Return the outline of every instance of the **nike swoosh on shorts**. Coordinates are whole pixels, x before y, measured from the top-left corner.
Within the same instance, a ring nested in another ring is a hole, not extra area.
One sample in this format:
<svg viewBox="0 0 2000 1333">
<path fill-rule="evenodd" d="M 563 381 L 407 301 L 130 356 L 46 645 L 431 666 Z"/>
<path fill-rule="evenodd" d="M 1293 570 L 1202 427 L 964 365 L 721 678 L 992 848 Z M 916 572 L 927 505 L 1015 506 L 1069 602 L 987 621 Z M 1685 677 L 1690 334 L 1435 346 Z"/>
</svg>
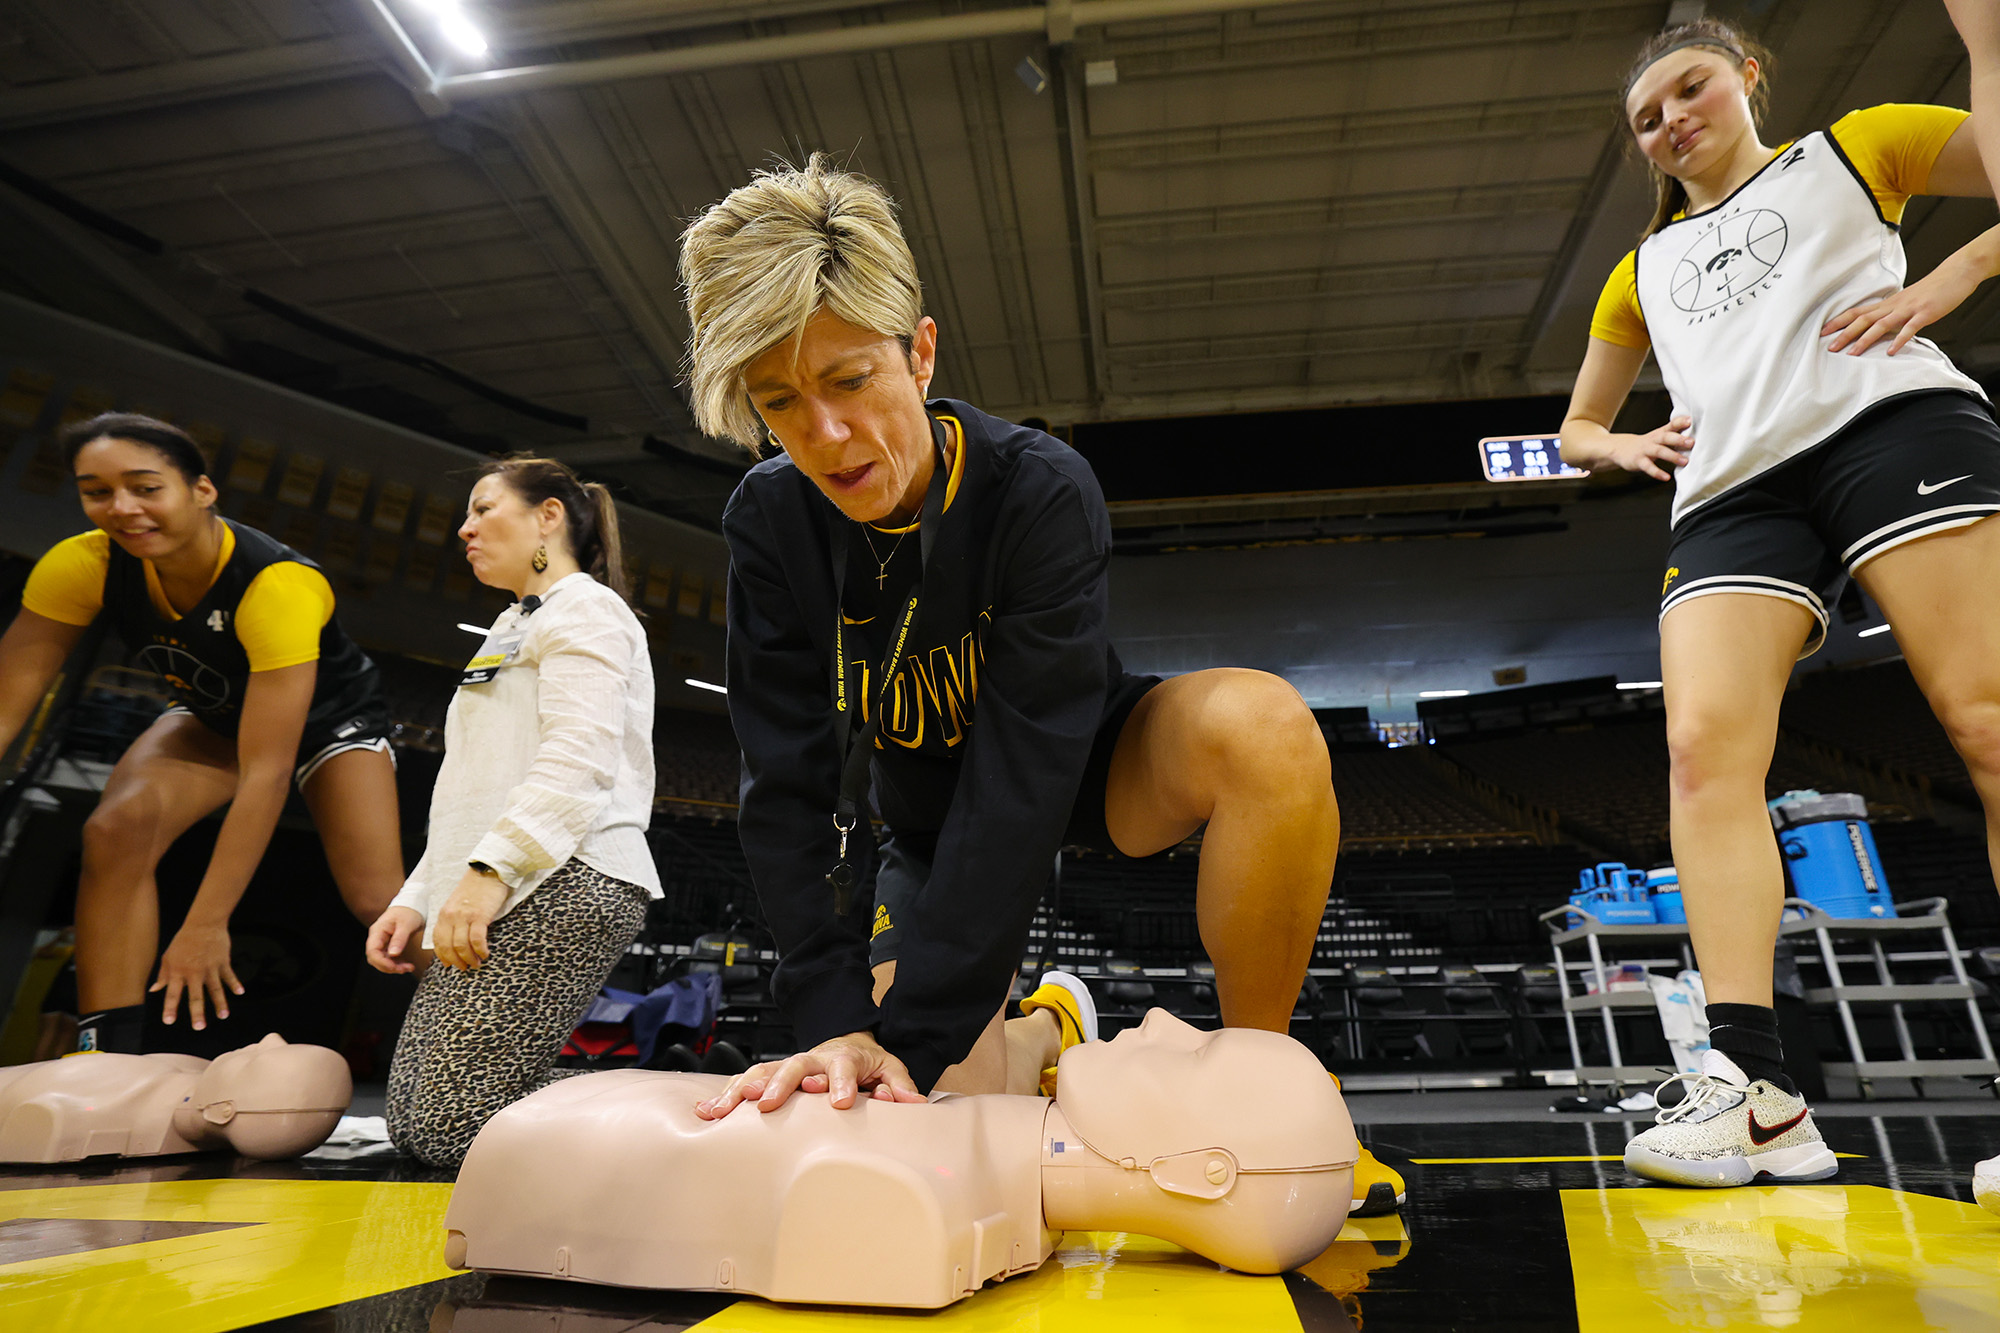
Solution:
<svg viewBox="0 0 2000 1333">
<path fill-rule="evenodd" d="M 1970 478 L 1974 474 L 1967 474 L 1933 485 L 1927 484 L 1921 481 L 1917 485 L 1916 490 L 1919 495 L 1926 496 L 1959 482 Z"/>
</svg>

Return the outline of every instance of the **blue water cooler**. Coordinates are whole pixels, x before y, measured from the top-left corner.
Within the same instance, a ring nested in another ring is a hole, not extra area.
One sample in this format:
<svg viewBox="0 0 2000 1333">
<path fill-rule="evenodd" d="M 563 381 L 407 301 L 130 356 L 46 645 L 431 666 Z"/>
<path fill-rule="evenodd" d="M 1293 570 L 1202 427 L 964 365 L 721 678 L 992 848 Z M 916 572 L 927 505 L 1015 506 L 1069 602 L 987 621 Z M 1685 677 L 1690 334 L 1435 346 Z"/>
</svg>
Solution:
<svg viewBox="0 0 2000 1333">
<path fill-rule="evenodd" d="M 1895 911 L 1867 815 L 1865 798 L 1851 793 L 1821 793 L 1809 790 L 1789 792 L 1768 804 L 1794 897 L 1805 900 L 1835 919 L 1879 919 L 1895 917 Z"/>
<path fill-rule="evenodd" d="M 1656 922 L 1653 903 L 1647 888 L 1646 872 L 1629 869 L 1624 863 L 1606 862 L 1580 872 L 1578 889 L 1570 896 L 1570 903 L 1589 912 L 1603 925 L 1650 925 Z"/>
<path fill-rule="evenodd" d="M 1676 868 L 1670 866 L 1647 871 L 1646 882 L 1652 901 L 1657 922 L 1663 924 L 1685 924 L 1687 919 Z"/>
</svg>

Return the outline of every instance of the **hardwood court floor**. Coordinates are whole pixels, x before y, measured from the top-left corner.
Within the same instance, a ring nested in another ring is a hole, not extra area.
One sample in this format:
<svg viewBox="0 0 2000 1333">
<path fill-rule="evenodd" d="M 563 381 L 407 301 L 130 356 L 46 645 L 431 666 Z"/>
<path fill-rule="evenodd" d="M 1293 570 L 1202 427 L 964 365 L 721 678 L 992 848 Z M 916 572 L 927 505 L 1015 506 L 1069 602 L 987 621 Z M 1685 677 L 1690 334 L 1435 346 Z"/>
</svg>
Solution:
<svg viewBox="0 0 2000 1333">
<path fill-rule="evenodd" d="M 2000 1150 L 2000 1115 L 1829 1115 L 1821 1128 L 1845 1159 L 1835 1184 L 1702 1192 L 1646 1187 L 1625 1176 L 1618 1156 L 1635 1123 L 1567 1117 L 1486 1122 L 1382 1123 L 1363 1132 L 1384 1160 L 1408 1164 L 1412 1196 L 1403 1216 L 1352 1222 L 1331 1249 L 1300 1272 L 1274 1278 L 1230 1274 L 1163 1243 L 1109 1233 L 1072 1233 L 1043 1268 L 930 1314 L 783 1307 L 728 1296 L 678 1295 L 451 1273 L 438 1256 L 449 1179 L 381 1157 L 258 1165 L 211 1157 L 56 1172 L 17 1170 L 0 1176 L 0 1329 L 192 1333 L 253 1327 L 326 1333 L 612 1333 L 696 1329 L 704 1333 L 1114 1333 L 1131 1327 L 1155 1333 L 1512 1330 L 1618 1333 L 1660 1329 L 1787 1329 L 1799 1331 L 2000 1330 L 2000 1219 L 1970 1203 L 1970 1164 Z"/>
</svg>

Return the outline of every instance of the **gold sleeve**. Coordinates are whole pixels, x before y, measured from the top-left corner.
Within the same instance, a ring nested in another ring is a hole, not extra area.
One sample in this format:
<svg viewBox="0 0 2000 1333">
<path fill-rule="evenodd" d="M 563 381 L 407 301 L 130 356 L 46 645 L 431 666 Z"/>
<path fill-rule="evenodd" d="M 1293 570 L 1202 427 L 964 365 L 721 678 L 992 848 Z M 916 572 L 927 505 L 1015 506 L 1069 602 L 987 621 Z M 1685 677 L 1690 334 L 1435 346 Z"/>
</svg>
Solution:
<svg viewBox="0 0 2000 1333">
<path fill-rule="evenodd" d="M 1637 294 L 1635 252 L 1628 252 L 1608 277 L 1594 310 L 1590 328 L 1591 337 L 1628 348 L 1650 348 L 1651 341 Z"/>
<path fill-rule="evenodd" d="M 1909 196 L 1924 193 L 1932 167 L 1946 143 L 1969 116 L 1967 112 L 1948 107 L 1920 104 L 1886 104 L 1847 113 L 1829 131 L 1869 188 L 1887 221 L 1899 224 Z"/>
<path fill-rule="evenodd" d="M 102 610 L 106 577 L 109 564 L 109 535 L 99 529 L 59 541 L 36 563 L 23 589 L 22 604 L 25 609 L 53 621 L 74 626 L 89 625 Z"/>
<path fill-rule="evenodd" d="M 319 570 L 288 560 L 267 567 L 255 576 L 239 601 L 235 619 L 236 636 L 246 651 L 252 672 L 268 671 L 318 660 L 320 632 L 333 615 L 335 600 L 330 584 Z"/>
</svg>

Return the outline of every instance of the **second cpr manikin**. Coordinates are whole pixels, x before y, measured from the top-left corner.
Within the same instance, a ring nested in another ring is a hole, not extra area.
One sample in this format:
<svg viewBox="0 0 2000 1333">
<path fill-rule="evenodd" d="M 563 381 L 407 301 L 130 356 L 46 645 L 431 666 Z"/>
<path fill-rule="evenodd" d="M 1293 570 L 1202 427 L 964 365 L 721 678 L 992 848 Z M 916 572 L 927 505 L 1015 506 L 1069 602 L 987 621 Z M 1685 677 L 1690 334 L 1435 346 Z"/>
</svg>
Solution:
<svg viewBox="0 0 2000 1333">
<path fill-rule="evenodd" d="M 1309 1050 L 1284 1035 L 1240 1028 L 1204 1033 L 1158 1009 L 1117 1039 L 1072 1047 L 1060 1060 L 1057 1098 L 942 1095 L 923 1105 L 863 1099 L 839 1111 L 822 1095 L 798 1095 L 769 1115 L 747 1103 L 716 1123 L 696 1118 L 692 1107 L 728 1082 L 719 1076 L 622 1070 L 564 1080 L 500 1112 L 472 1144 L 447 1214 L 446 1261 L 457 1267 L 646 1288 L 733 1291 L 781 1301 L 936 1308 L 1043 1263 L 1063 1230 L 1122 1230 L 1166 1239 L 1238 1271 L 1273 1274 L 1303 1264 L 1330 1245 L 1346 1220 L 1357 1141 L 1339 1092 Z"/>
</svg>

